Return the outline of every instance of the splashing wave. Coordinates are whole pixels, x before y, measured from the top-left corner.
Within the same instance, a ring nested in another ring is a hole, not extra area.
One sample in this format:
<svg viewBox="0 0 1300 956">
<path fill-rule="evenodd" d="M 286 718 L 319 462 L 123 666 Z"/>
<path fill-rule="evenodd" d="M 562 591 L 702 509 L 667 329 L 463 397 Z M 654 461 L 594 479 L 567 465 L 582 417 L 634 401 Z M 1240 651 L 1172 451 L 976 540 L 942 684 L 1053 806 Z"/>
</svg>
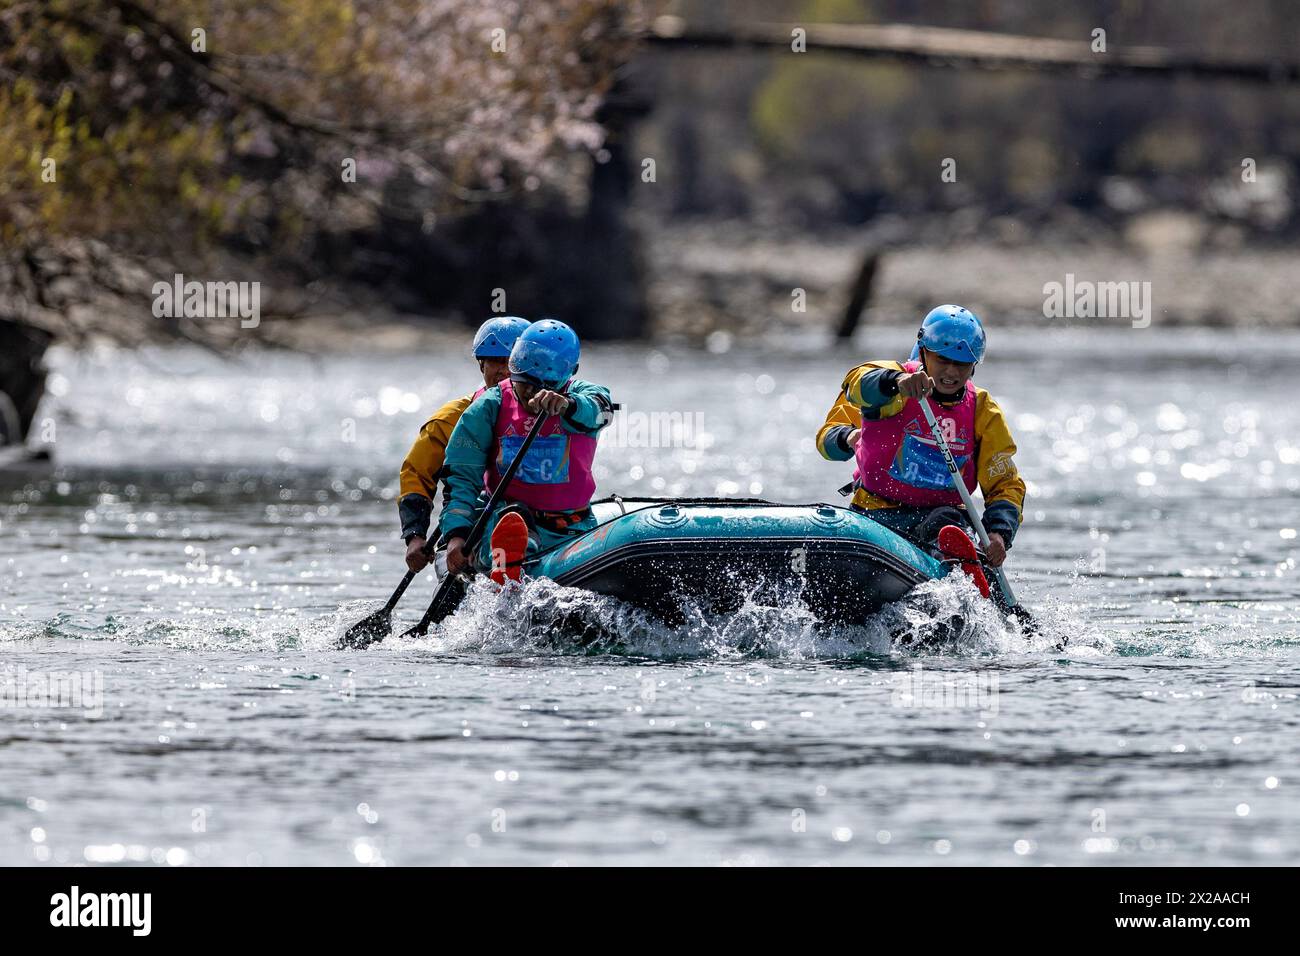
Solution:
<svg viewBox="0 0 1300 956">
<path fill-rule="evenodd" d="M 426 646 L 443 653 L 507 655 L 530 654 L 604 654 L 657 659 L 698 659 L 761 658 L 799 660 L 830 660 L 913 654 L 971 656 L 1055 649 L 1070 628 L 1053 616 L 1046 617 L 1042 634 L 1030 636 L 1002 618 L 993 605 L 981 598 L 967 579 L 955 576 L 918 586 L 903 600 L 885 608 L 868 623 L 859 626 L 827 625 L 799 601 L 777 602 L 756 592 L 734 613 L 717 616 L 690 604 L 683 607 L 685 624 L 670 625 L 613 599 L 537 578 L 499 593 L 488 581 L 475 582 L 457 614 L 420 640 L 390 639 L 384 647 Z"/>
<path fill-rule="evenodd" d="M 1067 636 L 1071 653 L 1113 653 L 1113 644 L 1099 632 L 1081 635 L 1078 607 L 1036 607 L 1041 633 L 1030 635 L 1004 618 L 961 576 L 926 582 L 861 626 L 827 624 L 795 597 L 783 600 L 757 588 L 735 613 L 719 614 L 691 604 L 683 605 L 684 623 L 670 624 L 614 599 L 538 577 L 500 591 L 487 580 L 475 581 L 458 613 L 420 639 L 402 639 L 399 634 L 411 621 L 395 621 L 394 634 L 373 650 L 427 649 L 442 655 L 603 655 L 670 660 L 709 659 L 846 660 L 909 655 L 983 656 L 1057 650 Z M 261 615 L 254 620 L 204 615 L 180 618 L 108 617 L 96 625 L 64 612 L 43 623 L 20 619 L 0 625 L 0 644 L 54 638 L 103 641 L 191 650 L 226 649 L 274 653 L 292 650 L 331 651 L 346 627 L 376 608 L 372 601 L 352 601 L 317 617 Z"/>
</svg>

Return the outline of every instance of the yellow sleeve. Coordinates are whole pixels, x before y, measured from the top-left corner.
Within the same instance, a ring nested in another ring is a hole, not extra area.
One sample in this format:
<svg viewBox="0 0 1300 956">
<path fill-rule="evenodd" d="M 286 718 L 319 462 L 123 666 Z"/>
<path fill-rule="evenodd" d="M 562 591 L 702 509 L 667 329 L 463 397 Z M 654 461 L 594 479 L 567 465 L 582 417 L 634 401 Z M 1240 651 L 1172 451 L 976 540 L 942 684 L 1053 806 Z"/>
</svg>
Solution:
<svg viewBox="0 0 1300 956">
<path fill-rule="evenodd" d="M 880 417 L 888 417 L 900 411 L 905 401 L 901 396 L 895 397 L 881 405 L 876 406 L 871 398 L 863 393 L 862 378 L 872 371 L 879 369 L 902 370 L 897 362 L 881 361 L 865 363 L 849 371 L 845 377 L 835 403 L 828 412 L 824 423 L 817 432 L 816 447 L 823 458 L 833 461 L 847 460 L 852 457 L 852 452 L 846 453 L 838 445 L 835 439 L 836 430 L 844 426 L 856 429 L 861 425 L 863 407 L 878 407 Z"/>
<path fill-rule="evenodd" d="M 848 402 L 842 389 L 834 404 L 828 412 L 824 423 L 817 432 L 816 441 L 817 449 L 824 459 L 835 461 L 846 460 L 837 445 L 833 442 L 828 446 L 827 441 L 833 429 L 843 426 L 858 428 L 861 422 L 861 414 L 859 409 Z"/>
<path fill-rule="evenodd" d="M 906 396 L 896 395 L 891 397 L 872 395 L 869 389 L 864 389 L 864 378 L 873 372 L 882 369 L 893 371 L 903 371 L 903 367 L 900 363 L 892 361 L 871 361 L 852 369 L 846 376 L 840 393 L 850 405 L 859 409 L 867 408 L 878 410 L 877 418 L 887 418 L 899 413 L 907 402 Z"/>
<path fill-rule="evenodd" d="M 1013 458 L 1017 449 L 1002 411 L 995 401 L 982 389 L 978 389 L 976 410 L 977 474 L 986 505 L 999 500 L 1011 502 L 1018 511 L 1022 511 L 1027 487 L 1019 474 Z"/>
<path fill-rule="evenodd" d="M 444 464 L 446 446 L 452 432 L 461 415 L 473 400 L 472 395 L 446 402 L 423 426 L 401 467 L 399 498 L 411 494 L 418 494 L 433 500 L 437 491 L 439 476 Z"/>
</svg>

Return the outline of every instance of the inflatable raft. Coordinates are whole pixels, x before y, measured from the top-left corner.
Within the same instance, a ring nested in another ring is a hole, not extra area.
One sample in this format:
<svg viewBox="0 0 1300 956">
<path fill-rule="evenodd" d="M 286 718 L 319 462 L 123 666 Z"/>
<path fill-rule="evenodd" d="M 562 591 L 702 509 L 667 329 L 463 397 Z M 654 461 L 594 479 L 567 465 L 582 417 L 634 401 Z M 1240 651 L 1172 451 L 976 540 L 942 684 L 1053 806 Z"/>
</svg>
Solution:
<svg viewBox="0 0 1300 956">
<path fill-rule="evenodd" d="M 753 499 L 626 499 L 615 497 L 592 503 L 599 526 L 525 562 L 525 574 L 546 576 L 561 584 L 596 592 L 644 609 L 671 622 L 680 618 L 686 605 L 725 614 L 756 598 L 783 602 L 800 601 L 825 622 L 860 623 L 919 584 L 946 575 L 951 567 L 874 521 L 849 509 L 824 504 L 788 505 Z"/>
</svg>

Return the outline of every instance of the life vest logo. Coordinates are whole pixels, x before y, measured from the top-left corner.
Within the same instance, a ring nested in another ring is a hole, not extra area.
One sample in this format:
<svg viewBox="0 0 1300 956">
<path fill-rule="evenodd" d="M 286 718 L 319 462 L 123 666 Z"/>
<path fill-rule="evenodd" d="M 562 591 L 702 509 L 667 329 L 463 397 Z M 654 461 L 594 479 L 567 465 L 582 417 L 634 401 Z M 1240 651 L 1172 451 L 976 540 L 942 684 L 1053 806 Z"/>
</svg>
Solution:
<svg viewBox="0 0 1300 956">
<path fill-rule="evenodd" d="M 969 436 L 966 429 L 958 427 L 957 419 L 940 416 L 937 421 L 945 441 L 955 456 L 967 450 Z M 937 449 L 937 444 L 926 422 L 920 418 L 915 418 L 906 424 L 904 431 L 906 437 L 913 437 L 923 444 Z"/>
<path fill-rule="evenodd" d="M 951 486 L 951 479 L 945 458 L 927 425 L 914 420 L 905 427 L 903 439 L 891 464 L 889 475 L 895 480 L 919 489 L 930 490 L 948 490 Z M 970 456 L 958 454 L 967 449 L 969 438 L 964 429 L 959 429 L 954 419 L 945 417 L 937 420 L 959 468 L 964 469 Z"/>
<path fill-rule="evenodd" d="M 535 437 L 515 476 L 515 480 L 530 484 L 565 484 L 569 479 L 569 444 L 567 435 L 562 432 L 552 435 Z M 522 446 L 524 437 L 506 434 L 500 438 L 500 453 L 498 459 L 498 470 L 501 474 L 508 468 Z"/>
</svg>

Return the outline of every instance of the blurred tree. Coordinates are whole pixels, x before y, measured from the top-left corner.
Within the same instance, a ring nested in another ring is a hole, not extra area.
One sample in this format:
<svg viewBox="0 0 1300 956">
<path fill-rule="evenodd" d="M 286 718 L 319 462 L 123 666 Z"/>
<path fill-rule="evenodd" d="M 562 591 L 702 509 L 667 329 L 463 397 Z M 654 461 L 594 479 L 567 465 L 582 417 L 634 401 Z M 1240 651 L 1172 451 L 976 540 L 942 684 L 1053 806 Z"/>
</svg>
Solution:
<svg viewBox="0 0 1300 956">
<path fill-rule="evenodd" d="M 365 274 L 362 237 L 396 223 L 411 224 L 410 235 L 440 242 L 448 226 L 489 208 L 584 203 L 594 154 L 603 147 L 606 133 L 596 113 L 634 43 L 639 7 L 610 0 L 275 0 L 0 0 L 0 312 L 42 323 L 75 340 L 94 331 L 127 339 L 154 320 L 144 308 L 120 330 L 77 314 L 87 286 L 139 293 L 140 275 L 122 269 L 123 262 L 142 263 L 149 278 L 201 269 L 214 253 L 235 253 L 308 280 L 337 270 Z M 169 332 L 207 341 L 228 330 L 176 320 Z"/>
<path fill-rule="evenodd" d="M 693 105 L 651 122 L 645 138 L 687 145 L 690 181 L 668 197 L 647 197 L 668 215 L 762 209 L 768 220 L 814 229 L 864 223 L 884 213 L 902 213 L 910 222 L 968 207 L 973 214 L 962 219 L 972 229 L 989 216 L 1008 213 L 1042 224 L 1074 221 L 1069 206 L 1109 220 L 1165 204 L 1212 217 L 1223 214 L 1205 183 L 1233 180 L 1244 156 L 1265 157 L 1280 176 L 1284 213 L 1262 220 L 1270 234 L 1300 231 L 1300 204 L 1286 198 L 1300 178 L 1300 104 L 1291 83 L 1267 85 L 1223 79 L 1108 78 L 969 69 L 949 70 L 770 47 L 757 54 L 743 45 L 730 52 L 698 51 L 692 68 L 665 69 L 665 98 Z M 1254 64 L 1294 64 L 1300 29 L 1288 0 L 1243 0 L 1229 7 L 1206 0 L 1163 4 L 1102 0 L 1056 5 L 1021 0 L 975 3 L 964 0 L 765 0 L 720 5 L 716 0 L 677 0 L 672 9 L 688 24 L 719 30 L 719 19 L 750 25 L 895 24 L 986 31 L 994 35 L 1068 40 L 1087 50 L 1094 29 L 1104 28 L 1111 53 L 1152 45 L 1206 58 L 1240 58 Z M 728 175 L 740 156 L 753 157 L 743 181 Z M 748 106 L 727 114 L 705 105 L 738 100 Z M 940 178 L 941 162 L 956 159 L 956 182 Z M 1135 200 L 1121 209 L 1108 198 L 1124 194 Z M 737 181 L 745 186 L 742 196 L 732 196 Z"/>
</svg>

